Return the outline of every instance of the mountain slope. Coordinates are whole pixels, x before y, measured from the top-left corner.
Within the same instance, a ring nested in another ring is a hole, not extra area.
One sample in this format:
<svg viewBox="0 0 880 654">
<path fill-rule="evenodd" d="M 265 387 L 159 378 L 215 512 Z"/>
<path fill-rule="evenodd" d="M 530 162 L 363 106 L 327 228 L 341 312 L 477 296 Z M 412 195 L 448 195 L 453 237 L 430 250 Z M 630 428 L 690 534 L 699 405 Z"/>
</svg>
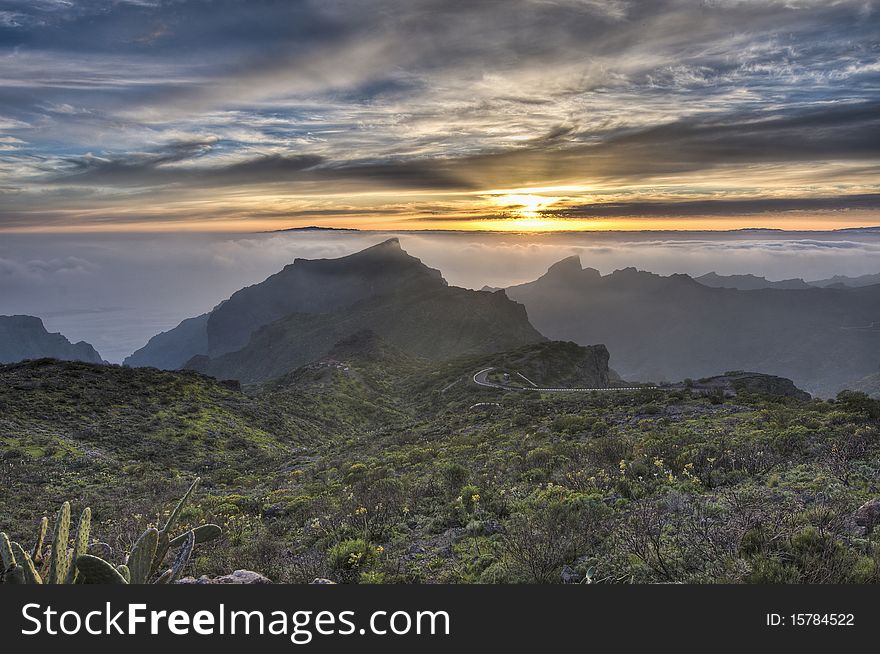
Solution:
<svg viewBox="0 0 880 654">
<path fill-rule="evenodd" d="M 313 260 L 299 259 L 263 282 L 238 291 L 210 314 L 207 326 L 209 356 L 214 357 L 238 350 L 247 345 L 251 335 L 260 327 L 292 314 L 320 314 L 353 304 L 370 297 L 392 291 L 403 284 L 422 282 L 427 287 L 441 288 L 447 286 L 439 271 L 429 268 L 403 250 L 397 238 L 393 238 L 343 258 Z"/>
<path fill-rule="evenodd" d="M 216 357 L 238 350 L 247 345 L 252 334 L 261 327 L 292 314 L 319 314 L 343 307 L 373 296 L 391 292 L 400 285 L 420 281 L 430 286 L 440 287 L 446 285 L 439 271 L 429 268 L 402 250 L 396 237 L 342 258 L 312 260 L 298 259 L 262 282 L 239 290 L 207 314 L 183 321 L 175 328 L 154 337 L 143 347 L 125 360 L 126 365 L 167 369 L 180 369 L 194 356 L 205 355 Z"/>
<path fill-rule="evenodd" d="M 723 276 L 713 272 L 694 278 L 694 280 L 706 286 L 717 288 L 731 288 L 741 290 L 755 290 L 769 288 L 793 290 L 808 289 L 812 287 L 802 279 L 789 279 L 777 281 L 770 281 L 765 278 L 750 274 Z"/>
<path fill-rule="evenodd" d="M 22 315 L 0 316 L 0 363 L 12 363 L 29 359 L 51 358 L 63 360 L 103 363 L 102 358 L 93 346 L 83 341 L 74 344 L 59 333 L 49 333 L 45 328 L 41 319 L 37 317 Z"/>
<path fill-rule="evenodd" d="M 827 279 L 817 280 L 809 282 L 810 285 L 818 287 L 844 287 L 855 288 L 873 285 L 880 284 L 880 273 L 875 274 L 868 274 L 855 277 L 851 277 L 840 275 L 836 275 Z"/>
<path fill-rule="evenodd" d="M 642 381 L 676 380 L 717 374 L 718 370 L 748 370 L 787 377 L 809 392 L 824 396 L 833 395 L 851 381 L 875 371 L 880 363 L 880 288 L 787 290 L 761 289 L 750 291 L 707 287 L 684 275 L 660 276 L 627 268 L 602 277 L 596 270 L 582 268 L 576 256 L 555 264 L 537 281 L 507 289 L 509 297 L 526 305 L 532 323 L 549 338 L 587 344 L 604 342 L 614 355 L 614 367 L 624 378 Z"/>
<path fill-rule="evenodd" d="M 508 299 L 504 292 L 490 293 L 450 287 L 419 277 L 400 286 L 395 292 L 363 300 L 353 305 L 322 314 L 294 314 L 260 329 L 244 349 L 215 358 L 195 357 L 186 367 L 215 377 L 237 379 L 243 382 L 258 382 L 278 377 L 327 353 L 334 344 L 363 329 L 370 329 L 389 344 L 409 355 L 437 361 L 464 355 L 499 351 L 545 340 L 529 323 L 524 307 Z"/>
<path fill-rule="evenodd" d="M 237 569 L 257 570 L 277 582 L 307 583 L 319 576 L 346 583 L 478 583 L 570 582 L 586 574 L 585 561 L 605 579 L 642 583 L 877 582 L 880 578 L 857 517 L 860 507 L 877 497 L 876 472 L 880 443 L 876 428 L 880 403 L 850 393 L 833 402 L 807 401 L 784 381 L 735 372 L 701 382 L 736 386 L 737 397 L 672 388 L 606 393 L 528 393 L 476 386 L 473 371 L 492 365 L 553 376 L 590 374 L 590 359 L 601 368 L 605 348 L 546 343 L 439 363 L 412 358 L 369 332 L 360 331 L 331 347 L 327 356 L 249 394 L 197 374 L 45 360 L 0 366 L 0 512 L 3 530 L 18 542 L 30 542 L 41 517 L 69 499 L 75 512 L 92 507 L 92 537 L 111 546 L 112 561 L 123 561 L 135 535 L 157 521 L 198 475 L 202 482 L 181 516 L 181 524 L 217 523 L 225 533 L 191 558 L 186 574 L 216 576 Z M 642 542 L 619 535 L 644 533 L 646 518 L 665 527 L 661 552 L 672 565 L 642 559 Z M 352 573 L 345 550 L 355 536 L 376 552 Z M 534 553 L 552 552 L 553 559 L 536 573 L 530 564 Z M 569 367 L 578 352 L 588 364 L 580 373 Z M 769 523 L 779 538 L 760 538 Z M 532 543 L 526 553 L 509 543 Z"/>
<path fill-rule="evenodd" d="M 513 381 L 524 387 L 530 386 L 530 382 L 539 387 L 573 387 L 604 388 L 609 386 L 612 376 L 608 366 L 610 355 L 605 345 L 581 346 L 573 342 L 549 341 L 549 342 L 526 345 L 491 357 L 492 365 L 497 370 L 507 372 Z"/>
<path fill-rule="evenodd" d="M 134 367 L 153 367 L 166 370 L 175 370 L 180 368 L 190 359 L 194 356 L 208 353 L 207 321 L 210 314 L 206 313 L 194 318 L 187 319 L 183 321 L 173 329 L 158 334 L 150 339 L 146 345 L 135 352 L 124 360 L 123 365 Z"/>
<path fill-rule="evenodd" d="M 863 392 L 875 399 L 880 399 L 880 373 L 874 373 L 863 378 L 851 384 L 851 389 Z"/>
</svg>

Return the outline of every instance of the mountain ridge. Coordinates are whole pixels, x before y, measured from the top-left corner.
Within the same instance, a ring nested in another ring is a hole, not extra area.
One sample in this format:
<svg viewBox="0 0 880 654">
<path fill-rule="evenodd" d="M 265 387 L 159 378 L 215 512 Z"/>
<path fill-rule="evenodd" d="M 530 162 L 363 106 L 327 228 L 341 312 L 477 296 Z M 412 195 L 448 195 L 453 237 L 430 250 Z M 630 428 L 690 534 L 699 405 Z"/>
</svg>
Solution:
<svg viewBox="0 0 880 654">
<path fill-rule="evenodd" d="M 705 286 L 685 275 L 662 276 L 627 268 L 604 276 L 577 270 L 580 262 L 568 257 L 554 265 L 535 281 L 507 288 L 508 296 L 526 306 L 531 323 L 551 340 L 570 340 L 580 344 L 605 343 L 614 356 L 614 368 L 626 379 L 656 381 L 705 377 L 721 370 L 742 369 L 789 378 L 810 393 L 830 397 L 850 383 L 875 371 L 880 363 L 880 330 L 871 327 L 880 321 L 880 285 L 852 289 L 814 288 L 799 290 L 769 288 L 746 291 Z"/>
<path fill-rule="evenodd" d="M 84 341 L 73 343 L 61 334 L 48 332 L 40 318 L 27 315 L 13 315 L 9 316 L 0 316 L 0 363 L 15 363 L 21 361 L 48 358 L 70 361 L 81 361 L 93 363 L 103 363 L 103 359 L 92 345 Z"/>
</svg>

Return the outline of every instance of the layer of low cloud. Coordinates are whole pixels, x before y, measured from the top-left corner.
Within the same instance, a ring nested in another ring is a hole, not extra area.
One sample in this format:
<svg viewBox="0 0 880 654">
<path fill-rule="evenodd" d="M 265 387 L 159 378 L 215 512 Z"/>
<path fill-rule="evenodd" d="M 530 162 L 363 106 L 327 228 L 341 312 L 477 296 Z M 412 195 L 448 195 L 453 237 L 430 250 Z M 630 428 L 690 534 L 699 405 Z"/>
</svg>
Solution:
<svg viewBox="0 0 880 654">
<path fill-rule="evenodd" d="M 320 258 L 343 256 L 378 242 L 392 234 L 353 232 L 290 232 L 242 236 L 202 234 L 168 235 L 39 235 L 9 234 L 0 239 L 0 315 L 20 313 L 41 316 L 49 329 L 93 343 L 107 360 L 120 361 L 160 331 L 169 329 L 181 320 L 205 312 L 243 286 L 259 282 L 299 257 Z M 398 234 L 404 249 L 441 271 L 450 283 L 476 289 L 486 285 L 502 287 L 535 279 L 557 260 L 573 255 L 604 273 L 629 266 L 664 274 L 680 272 L 698 275 L 714 270 L 722 274 L 754 273 L 773 279 L 830 277 L 835 274 L 858 275 L 880 272 L 880 234 L 856 231 L 827 233 L 738 232 L 721 234 L 693 233 L 590 233 L 544 235 L 410 232 Z"/>
</svg>

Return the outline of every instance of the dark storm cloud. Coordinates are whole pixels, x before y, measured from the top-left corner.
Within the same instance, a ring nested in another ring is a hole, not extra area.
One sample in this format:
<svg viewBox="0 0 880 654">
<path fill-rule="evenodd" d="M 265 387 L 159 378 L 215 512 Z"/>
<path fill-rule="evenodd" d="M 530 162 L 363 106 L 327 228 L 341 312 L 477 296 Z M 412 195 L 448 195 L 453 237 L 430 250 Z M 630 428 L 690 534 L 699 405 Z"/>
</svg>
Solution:
<svg viewBox="0 0 880 654">
<path fill-rule="evenodd" d="M 445 192 L 551 184 L 694 185 L 705 171 L 732 168 L 726 187 L 737 193 L 794 196 L 816 195 L 815 185 L 825 179 L 843 197 L 879 191 L 870 180 L 880 156 L 880 17 L 872 0 L 484 0 L 323 0 L 303 1 L 163 0 L 9 1 L 0 6 L 0 188 L 13 192 L 15 215 L 39 217 L 52 197 L 47 188 L 93 187 L 96 199 L 109 190 L 168 186 L 207 190 L 265 183 L 334 191 L 339 183 L 369 190 L 424 189 Z M 775 166 L 771 175 L 750 172 L 755 166 Z"/>
</svg>

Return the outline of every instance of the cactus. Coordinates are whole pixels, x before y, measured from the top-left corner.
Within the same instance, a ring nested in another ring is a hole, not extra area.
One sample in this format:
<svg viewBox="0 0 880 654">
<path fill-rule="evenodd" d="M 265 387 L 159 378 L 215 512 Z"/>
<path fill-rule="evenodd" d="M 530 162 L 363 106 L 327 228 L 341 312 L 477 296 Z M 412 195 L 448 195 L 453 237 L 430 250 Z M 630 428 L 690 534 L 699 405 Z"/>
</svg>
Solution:
<svg viewBox="0 0 880 654">
<path fill-rule="evenodd" d="M 195 546 L 219 537 L 223 530 L 216 524 L 206 524 L 190 529 L 174 538 L 169 535 L 179 518 L 182 510 L 200 481 L 197 477 L 175 507 L 162 529 L 148 528 L 136 541 L 125 564 L 115 566 L 107 560 L 113 551 L 106 543 L 89 543 L 91 516 L 91 509 L 86 507 L 81 514 L 73 541 L 73 548 L 68 552 L 71 510 L 70 502 L 64 502 L 57 514 L 49 557 L 43 568 L 44 579 L 36 567 L 43 562 L 43 548 L 48 526 L 48 518 L 43 517 L 40 523 L 36 542 L 29 554 L 17 543 L 11 542 L 5 533 L 0 532 L 0 552 L 3 567 L 0 571 L 0 581 L 21 584 L 77 584 L 81 583 L 146 584 L 155 576 L 154 584 L 168 584 L 179 578 L 189 561 Z M 171 548 L 179 549 L 170 569 L 165 569 L 162 564 Z"/>
<path fill-rule="evenodd" d="M 70 503 L 65 501 L 58 513 L 55 525 L 50 560 L 49 572 L 46 583 L 53 584 L 60 584 L 64 582 L 69 564 L 67 552 L 70 524 Z"/>
<path fill-rule="evenodd" d="M 84 554 L 78 558 L 77 563 L 78 568 L 85 578 L 86 583 L 101 584 L 127 584 L 125 577 L 111 564 L 101 558 L 86 554 Z"/>
<path fill-rule="evenodd" d="M 165 524 L 162 531 L 169 533 L 172 527 L 173 527 L 183 508 L 201 480 L 197 477 L 192 483 L 182 498 L 178 502 Z"/>
<path fill-rule="evenodd" d="M 170 540 L 168 534 L 163 530 L 158 532 L 157 548 L 151 565 L 150 576 L 157 574 L 168 551 L 170 544 Z"/>
<path fill-rule="evenodd" d="M 173 572 L 171 569 L 168 569 L 159 576 L 154 583 L 157 584 L 167 584 L 170 582 Z"/>
<path fill-rule="evenodd" d="M 218 537 L 222 534 L 222 530 L 218 525 L 209 523 L 197 527 L 191 530 L 195 536 L 195 543 L 200 544 L 214 539 Z M 169 548 L 172 549 L 183 545 L 188 537 L 189 532 L 186 532 L 169 541 Z"/>
<path fill-rule="evenodd" d="M 3 579 L 5 583 L 14 584 L 25 584 L 26 582 L 24 572 L 22 567 L 14 564 L 4 572 Z"/>
<path fill-rule="evenodd" d="M 172 572 L 169 584 L 178 578 L 189 561 L 191 555 L 195 544 L 195 533 L 191 529 L 186 535 L 186 539 L 179 551 L 172 567 Z"/>
<path fill-rule="evenodd" d="M 69 584 L 75 583 L 77 572 L 77 568 L 76 563 L 79 556 L 87 553 L 90 529 L 91 515 L 91 509 L 87 506 L 82 513 L 78 524 L 77 531 L 74 541 L 74 547 L 68 565 L 68 569 L 64 583 Z"/>
<path fill-rule="evenodd" d="M 40 522 L 37 539 L 31 551 L 30 557 L 37 566 L 43 562 L 43 547 L 48 526 L 48 517 L 43 516 Z"/>
<path fill-rule="evenodd" d="M 136 542 L 126 562 L 131 573 L 130 579 L 130 583 L 135 584 L 143 584 L 147 583 L 152 569 L 152 564 L 155 558 L 159 537 L 159 533 L 157 529 L 153 528 L 148 528 Z"/>
<path fill-rule="evenodd" d="M 16 565 L 16 559 L 13 552 L 10 541 L 6 533 L 0 531 L 0 560 L 2 560 L 2 569 L 0 572 L 4 572 Z"/>
<path fill-rule="evenodd" d="M 152 574 L 156 574 L 162 565 L 165 558 L 170 547 L 170 532 L 179 517 L 182 510 L 200 482 L 200 478 L 196 477 L 184 495 L 178 502 L 166 522 L 159 534 L 159 540 L 151 571 Z"/>
<path fill-rule="evenodd" d="M 31 556 L 22 548 L 20 544 L 13 542 L 11 547 L 16 557 L 17 565 L 22 568 L 25 583 L 32 584 L 43 584 L 42 579 L 40 575 L 37 571 Z"/>
<path fill-rule="evenodd" d="M 86 553 L 106 559 L 109 559 L 113 551 L 109 544 L 102 542 L 96 542 L 89 545 Z"/>
</svg>

